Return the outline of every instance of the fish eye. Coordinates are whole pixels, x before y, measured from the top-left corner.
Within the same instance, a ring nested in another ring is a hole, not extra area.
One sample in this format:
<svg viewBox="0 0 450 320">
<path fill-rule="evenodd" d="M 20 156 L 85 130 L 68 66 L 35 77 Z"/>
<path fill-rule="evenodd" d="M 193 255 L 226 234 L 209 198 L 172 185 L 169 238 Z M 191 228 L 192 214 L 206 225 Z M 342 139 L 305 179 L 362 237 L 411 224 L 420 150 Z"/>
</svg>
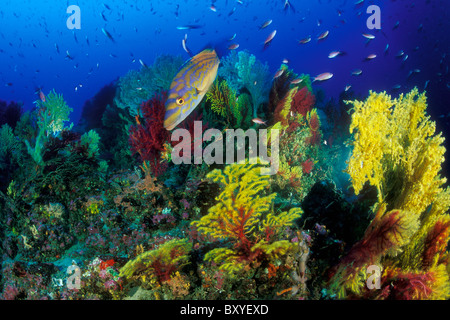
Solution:
<svg viewBox="0 0 450 320">
<path fill-rule="evenodd" d="M 181 97 L 180 97 L 176 99 L 176 103 L 181 106 L 182 105 L 184 104 L 184 99 Z"/>
</svg>

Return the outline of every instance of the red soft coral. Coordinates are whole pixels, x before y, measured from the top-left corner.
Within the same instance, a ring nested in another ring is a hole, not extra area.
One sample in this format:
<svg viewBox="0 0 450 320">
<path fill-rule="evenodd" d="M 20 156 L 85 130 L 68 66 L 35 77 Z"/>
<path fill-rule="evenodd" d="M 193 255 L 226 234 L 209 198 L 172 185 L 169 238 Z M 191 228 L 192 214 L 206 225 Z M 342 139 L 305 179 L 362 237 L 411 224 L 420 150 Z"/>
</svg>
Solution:
<svg viewBox="0 0 450 320">
<path fill-rule="evenodd" d="M 306 140 L 307 145 L 319 145 L 321 140 L 320 123 L 319 116 L 315 110 L 312 110 L 314 111 L 308 113 L 307 117 L 308 121 L 308 125 L 310 129 L 311 133 L 311 137 L 310 135 Z"/>
<path fill-rule="evenodd" d="M 385 208 L 380 206 L 373 220 L 367 229 L 362 240 L 353 245 L 347 255 L 342 258 L 337 266 L 331 268 L 330 275 L 335 278 L 332 282 L 343 278 L 345 283 L 350 277 L 351 274 L 356 274 L 358 269 L 368 265 L 375 264 L 390 250 L 395 250 L 404 236 L 403 234 L 407 228 L 407 224 L 404 212 L 397 210 L 393 210 L 387 213 L 384 213 Z"/>
<path fill-rule="evenodd" d="M 315 102 L 315 96 L 309 91 L 307 87 L 304 87 L 299 90 L 295 92 L 296 88 L 293 89 L 286 93 L 284 97 L 278 102 L 273 115 L 275 123 L 280 121 L 283 125 L 289 125 L 288 132 L 294 131 L 300 126 L 299 122 L 295 120 L 294 115 L 300 114 L 306 118 L 307 114 L 312 108 Z M 287 107 L 289 107 L 289 113 L 286 118 L 283 114 L 283 110 Z M 290 102 L 290 106 L 286 104 Z"/>
<path fill-rule="evenodd" d="M 433 292 L 432 287 L 433 284 L 436 280 L 436 276 L 435 272 L 430 271 L 423 273 L 408 272 L 397 268 L 387 269 L 386 271 L 381 279 L 381 289 L 376 297 L 378 299 L 410 300 L 424 299 L 428 299 Z"/>
<path fill-rule="evenodd" d="M 143 117 L 143 124 L 137 115 L 136 117 L 136 126 L 131 126 L 130 129 L 129 142 L 131 146 L 131 150 L 133 154 L 138 153 L 140 156 L 142 161 L 148 161 L 152 169 L 152 173 L 156 176 L 160 175 L 163 171 L 163 168 L 160 163 L 160 157 L 163 150 L 164 143 L 168 141 L 170 137 L 169 131 L 164 128 L 165 104 L 167 97 L 167 93 L 157 94 L 149 100 L 141 104 L 141 108 Z"/>
<path fill-rule="evenodd" d="M 314 162 L 310 159 L 308 159 L 302 163 L 302 167 L 303 173 L 308 174 L 312 171 L 314 166 Z"/>
<path fill-rule="evenodd" d="M 346 257 L 342 258 L 340 265 L 351 265 L 354 267 L 359 267 L 368 264 L 373 264 L 390 249 L 396 245 L 395 241 L 401 238 L 400 233 L 404 226 L 402 221 L 403 217 L 400 210 L 393 210 L 383 215 L 380 208 L 377 213 L 376 217 L 368 227 L 362 240 L 356 243 L 352 248 Z"/>
<path fill-rule="evenodd" d="M 298 113 L 303 115 L 304 117 L 310 111 L 315 103 L 315 96 L 309 91 L 307 87 L 303 87 L 302 89 L 298 90 L 296 94 L 294 95 L 292 104 L 291 109 L 294 113 Z"/>
</svg>

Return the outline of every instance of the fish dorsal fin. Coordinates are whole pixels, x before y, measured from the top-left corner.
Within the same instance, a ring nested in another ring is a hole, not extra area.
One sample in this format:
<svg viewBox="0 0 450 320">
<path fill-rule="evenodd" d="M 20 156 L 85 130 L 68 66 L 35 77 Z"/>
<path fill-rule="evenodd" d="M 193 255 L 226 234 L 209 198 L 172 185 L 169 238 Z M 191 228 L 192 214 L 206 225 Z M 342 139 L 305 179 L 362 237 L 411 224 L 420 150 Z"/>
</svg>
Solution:
<svg viewBox="0 0 450 320">
<path fill-rule="evenodd" d="M 191 64 L 195 64 L 198 62 L 199 56 L 200 53 L 205 51 L 210 52 L 214 51 L 215 50 L 211 48 L 207 48 L 199 52 L 195 55 L 192 56 L 182 64 L 178 71 L 182 70 L 183 69 Z"/>
</svg>

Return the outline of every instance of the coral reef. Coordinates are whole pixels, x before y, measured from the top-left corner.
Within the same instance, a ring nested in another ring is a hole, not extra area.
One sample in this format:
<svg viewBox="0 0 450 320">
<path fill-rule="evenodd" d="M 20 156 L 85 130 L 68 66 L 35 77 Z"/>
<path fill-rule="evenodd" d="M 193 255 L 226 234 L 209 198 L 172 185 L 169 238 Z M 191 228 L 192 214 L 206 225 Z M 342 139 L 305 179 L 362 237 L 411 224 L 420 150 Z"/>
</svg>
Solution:
<svg viewBox="0 0 450 320">
<path fill-rule="evenodd" d="M 356 100 L 352 92 L 343 92 L 339 102 L 325 99 L 323 91 L 313 89 L 308 75 L 298 74 L 282 63 L 274 79 L 268 73 L 268 67 L 247 51 L 231 51 L 219 68 L 219 77 L 198 107 L 180 126 L 191 134 L 211 128 L 224 132 L 228 129 L 269 129 L 266 148 L 279 137 L 279 168 L 273 175 L 261 175 L 262 157 L 255 162 L 175 164 L 171 155 L 177 145 L 163 125 L 167 89 L 182 59 L 169 56 L 160 56 L 152 66 L 146 66 L 105 87 L 86 103 L 82 118 L 76 129 L 67 124 L 71 110 L 62 97 L 54 91 L 40 97 L 34 110 L 22 113 L 19 104 L 0 104 L 0 299 L 16 300 L 147 299 L 241 299 L 250 300 L 273 299 L 450 299 L 450 259 L 448 248 L 450 233 L 450 190 L 441 170 L 444 159 L 444 139 L 427 113 L 426 95 L 415 89 L 394 99 L 385 93 L 370 92 L 368 98 Z M 191 140 L 182 153 L 202 149 L 208 143 L 201 138 Z M 252 122 L 255 115 L 264 119 L 264 124 Z M 242 141 L 233 145 L 234 152 L 243 146 Z M 277 150 L 272 147 L 267 150 L 269 158 Z M 194 125 L 196 120 L 202 120 L 202 126 Z M 276 137 L 270 129 L 279 129 Z"/>
<path fill-rule="evenodd" d="M 324 168 L 328 165 L 321 161 L 321 142 L 322 138 L 321 125 L 317 109 L 314 108 L 315 98 L 306 86 L 301 88 L 295 86 L 288 90 L 285 95 L 278 103 L 273 116 L 273 121 L 276 122 L 271 128 L 281 130 L 280 147 L 283 151 L 280 155 L 280 167 L 278 172 L 274 178 L 274 184 L 283 194 L 294 194 L 297 200 L 301 201 L 306 195 L 315 182 L 321 179 L 331 178 L 328 172 Z"/>
<path fill-rule="evenodd" d="M 279 71 L 281 73 L 277 78 L 273 79 L 272 85 L 270 89 L 269 96 L 269 100 L 268 104 L 267 109 L 269 116 L 273 115 L 277 106 L 279 106 L 280 101 L 287 96 L 288 91 L 295 88 L 299 89 L 306 88 L 308 92 L 313 92 L 309 75 L 302 74 L 299 76 L 292 70 L 288 68 L 286 64 L 281 64 Z"/>
</svg>

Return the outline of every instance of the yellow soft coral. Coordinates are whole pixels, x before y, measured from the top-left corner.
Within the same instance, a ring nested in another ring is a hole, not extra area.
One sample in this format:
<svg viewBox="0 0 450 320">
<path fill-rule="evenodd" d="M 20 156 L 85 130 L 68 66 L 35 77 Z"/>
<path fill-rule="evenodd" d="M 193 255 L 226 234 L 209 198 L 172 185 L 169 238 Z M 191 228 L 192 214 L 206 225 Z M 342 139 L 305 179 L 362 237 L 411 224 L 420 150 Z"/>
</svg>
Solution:
<svg viewBox="0 0 450 320">
<path fill-rule="evenodd" d="M 376 187 L 378 192 L 378 202 L 374 207 L 377 213 L 374 219 L 369 226 L 363 239 L 355 245 L 337 267 L 337 271 L 331 282 L 330 289 L 339 285 L 341 297 L 346 294 L 345 289 L 358 295 L 369 292 L 361 290 L 361 277 L 354 283 L 356 278 L 348 277 L 349 272 L 345 271 L 350 265 L 350 275 L 355 273 L 356 269 L 374 262 L 382 264 L 385 270 L 383 294 L 373 296 L 377 298 L 390 298 L 394 297 L 420 299 L 434 298 L 445 299 L 450 298 L 450 283 L 448 273 L 448 255 L 447 246 L 450 233 L 450 218 L 447 212 L 450 207 L 450 189 L 443 187 L 447 179 L 439 175 L 444 157 L 445 150 L 441 133 L 435 134 L 435 124 L 426 113 L 426 97 L 415 88 L 409 93 L 392 100 L 386 93 L 371 93 L 365 102 L 353 101 L 353 111 L 350 132 L 354 134 L 353 143 L 354 147 L 348 168 L 354 190 L 357 195 L 366 183 Z M 398 286 L 392 285 L 392 279 L 402 279 Z M 373 260 L 375 251 L 381 259 Z M 382 244 L 373 248 L 372 243 Z M 402 228 L 391 228 L 396 225 Z"/>
<path fill-rule="evenodd" d="M 357 195 L 367 181 L 372 185 L 376 186 L 379 192 L 379 197 L 382 197 L 382 185 L 384 172 L 382 161 L 385 152 L 389 147 L 389 135 L 391 124 L 391 108 L 393 103 L 388 95 L 384 92 L 379 94 L 370 91 L 370 95 L 365 102 L 357 101 L 352 101 L 353 107 L 352 121 L 350 127 L 350 134 L 357 130 L 354 137 L 354 150 L 347 169 L 352 179 L 352 185 Z"/>
<path fill-rule="evenodd" d="M 204 259 L 214 261 L 221 265 L 221 269 L 231 273 L 241 269 L 245 266 L 245 262 L 250 262 L 262 256 L 269 257 L 277 257 L 287 252 L 291 244 L 284 240 L 279 240 L 283 236 L 280 232 L 292 224 L 293 220 L 300 217 L 301 208 L 293 208 L 288 213 L 284 212 L 276 216 L 271 209 L 276 194 L 263 195 L 269 186 L 269 176 L 261 175 L 259 166 L 251 164 L 230 164 L 223 171 L 216 169 L 206 176 L 224 187 L 223 192 L 215 199 L 219 202 L 209 209 L 209 213 L 197 221 L 192 222 L 199 231 L 217 240 L 223 239 L 229 240 L 234 248 L 216 248 L 207 253 Z"/>
<path fill-rule="evenodd" d="M 280 117 L 283 124 L 287 124 L 288 120 L 290 116 L 291 106 L 293 102 L 293 98 L 297 92 L 299 87 L 295 87 L 288 91 L 288 92 L 285 96 L 282 103 L 282 109 L 280 110 L 279 117 Z"/>
<path fill-rule="evenodd" d="M 357 195 L 367 181 L 378 189 L 378 198 L 380 202 L 386 201 L 393 208 L 400 208 L 419 214 L 425 210 L 435 196 L 441 192 L 441 186 L 447 181 L 439 175 L 445 149 L 442 144 L 444 140 L 441 134 L 435 135 L 435 124 L 425 112 L 427 106 L 425 94 L 419 94 L 416 88 L 405 96 L 403 94 L 393 100 L 385 93 L 376 93 L 371 91 L 369 97 L 365 102 L 356 101 L 348 102 L 354 104 L 350 133 L 355 132 L 354 139 L 354 150 L 347 169 Z"/>
<path fill-rule="evenodd" d="M 188 263 L 189 258 L 188 254 L 192 248 L 192 244 L 186 239 L 173 239 L 162 244 L 159 248 L 141 253 L 134 259 L 127 262 L 120 270 L 120 276 L 129 279 L 135 276 L 139 277 L 144 283 L 146 278 L 149 278 L 151 283 L 156 283 L 156 281 L 160 283 L 170 280 L 171 276 L 185 265 Z"/>
</svg>

